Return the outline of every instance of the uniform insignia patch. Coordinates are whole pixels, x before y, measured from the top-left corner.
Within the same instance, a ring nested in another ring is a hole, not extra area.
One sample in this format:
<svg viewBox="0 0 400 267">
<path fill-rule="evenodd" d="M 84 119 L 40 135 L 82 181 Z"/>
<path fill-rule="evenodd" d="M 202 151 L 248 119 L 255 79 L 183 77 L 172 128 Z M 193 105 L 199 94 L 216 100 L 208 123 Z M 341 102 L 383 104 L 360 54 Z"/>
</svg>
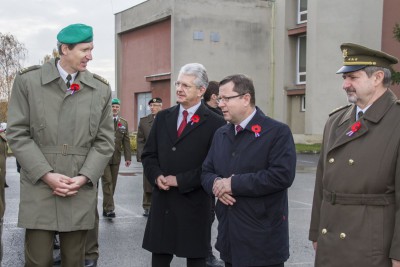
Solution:
<svg viewBox="0 0 400 267">
<path fill-rule="evenodd" d="M 93 74 L 93 77 L 99 80 L 107 85 L 109 85 L 109 82 L 107 80 L 100 76 L 96 74 Z"/>
<path fill-rule="evenodd" d="M 19 74 L 23 74 L 33 70 L 38 69 L 42 66 L 38 65 L 32 65 L 34 66 L 29 66 L 31 67 L 24 68 L 19 71 Z"/>
</svg>

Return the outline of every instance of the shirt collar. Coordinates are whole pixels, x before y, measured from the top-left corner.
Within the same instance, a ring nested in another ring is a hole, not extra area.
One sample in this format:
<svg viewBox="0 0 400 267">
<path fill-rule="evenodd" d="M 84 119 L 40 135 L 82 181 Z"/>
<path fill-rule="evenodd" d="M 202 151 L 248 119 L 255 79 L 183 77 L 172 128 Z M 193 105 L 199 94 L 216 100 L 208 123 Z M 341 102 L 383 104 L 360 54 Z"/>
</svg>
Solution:
<svg viewBox="0 0 400 267">
<path fill-rule="evenodd" d="M 57 68 L 59 72 L 61 77 L 64 81 L 66 83 L 67 83 L 67 79 L 68 73 L 61 67 L 60 62 L 58 59 L 57 64 Z M 74 72 L 76 73 L 71 74 L 72 79 L 71 79 L 70 83 L 74 83 L 73 82 L 75 79 L 78 73 L 79 72 Z"/>
<path fill-rule="evenodd" d="M 188 120 L 189 122 L 191 118 L 195 113 L 200 106 L 201 104 L 201 100 L 199 103 L 185 110 L 188 112 Z M 180 105 L 179 114 L 179 118 L 183 117 L 183 115 L 182 113 L 185 109 L 181 106 L 183 105 Z"/>
<path fill-rule="evenodd" d="M 243 129 L 245 129 L 247 125 L 255 115 L 257 110 L 258 109 L 254 108 L 254 111 L 245 119 L 239 124 Z M 235 134 L 237 134 L 236 129 L 236 127 L 234 127 L 235 129 Z"/>
</svg>

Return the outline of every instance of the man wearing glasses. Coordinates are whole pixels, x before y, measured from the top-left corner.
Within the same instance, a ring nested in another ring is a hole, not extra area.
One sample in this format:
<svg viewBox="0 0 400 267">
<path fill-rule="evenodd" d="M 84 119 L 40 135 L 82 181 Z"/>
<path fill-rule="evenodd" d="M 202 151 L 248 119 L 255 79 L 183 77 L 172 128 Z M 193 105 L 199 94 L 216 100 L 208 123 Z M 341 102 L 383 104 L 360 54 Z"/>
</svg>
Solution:
<svg viewBox="0 0 400 267">
<path fill-rule="evenodd" d="M 152 252 L 152 267 L 170 266 L 174 255 L 187 258 L 187 266 L 194 267 L 205 267 L 209 241 L 210 203 L 210 197 L 203 189 L 200 182 L 201 166 L 208 152 L 215 131 L 226 123 L 222 118 L 207 108 L 201 101 L 208 84 L 207 72 L 203 65 L 196 63 L 191 63 L 182 67 L 175 83 L 177 105 L 159 112 L 156 117 L 143 151 L 141 159 L 144 167 L 144 173 L 154 188 L 152 196 L 152 204 L 145 231 L 143 243 L 143 248 Z"/>
<path fill-rule="evenodd" d="M 211 194 L 218 198 L 215 211 L 219 222 L 216 247 L 226 267 L 239 266 L 257 266 L 282 267 L 289 256 L 288 217 L 288 199 L 287 190 L 292 184 L 295 174 L 296 156 L 294 143 L 291 132 L 288 126 L 265 116 L 259 108 L 255 106 L 255 91 L 252 80 L 244 75 L 233 75 L 225 78 L 220 82 L 218 102 L 225 118 L 229 123 L 217 130 L 207 157 L 203 164 L 203 170 L 201 178 L 202 184 L 207 193 Z"/>
</svg>

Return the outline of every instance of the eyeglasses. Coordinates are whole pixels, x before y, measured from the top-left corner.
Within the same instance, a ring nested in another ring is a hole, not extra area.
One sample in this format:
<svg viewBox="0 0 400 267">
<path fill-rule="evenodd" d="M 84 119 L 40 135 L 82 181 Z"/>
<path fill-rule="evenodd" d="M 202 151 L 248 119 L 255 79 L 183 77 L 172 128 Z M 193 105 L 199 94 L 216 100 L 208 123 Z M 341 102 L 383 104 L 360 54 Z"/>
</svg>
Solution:
<svg viewBox="0 0 400 267">
<path fill-rule="evenodd" d="M 221 103 L 221 102 L 225 103 L 229 102 L 229 100 L 234 98 L 242 96 L 248 93 L 244 93 L 242 94 L 241 94 L 233 96 L 225 97 L 220 97 L 216 99 L 217 103 Z"/>
<path fill-rule="evenodd" d="M 175 87 L 177 88 L 181 86 L 184 90 L 187 90 L 193 87 L 197 87 L 195 86 L 193 86 L 177 81 L 175 82 L 174 83 Z"/>
</svg>

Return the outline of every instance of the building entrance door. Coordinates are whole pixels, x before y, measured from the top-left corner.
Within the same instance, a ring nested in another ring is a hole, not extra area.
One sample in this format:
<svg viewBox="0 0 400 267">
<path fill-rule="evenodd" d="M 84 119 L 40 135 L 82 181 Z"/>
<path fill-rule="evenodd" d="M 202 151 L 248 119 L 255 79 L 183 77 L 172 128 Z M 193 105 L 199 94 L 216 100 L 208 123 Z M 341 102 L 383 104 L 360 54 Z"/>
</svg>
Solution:
<svg viewBox="0 0 400 267">
<path fill-rule="evenodd" d="M 139 122 L 140 118 L 147 116 L 149 113 L 150 115 L 150 109 L 148 105 L 148 102 L 151 100 L 152 96 L 151 92 L 146 92 L 148 93 L 139 93 L 137 96 L 137 112 L 138 116 L 137 119 L 137 123 Z"/>
</svg>

